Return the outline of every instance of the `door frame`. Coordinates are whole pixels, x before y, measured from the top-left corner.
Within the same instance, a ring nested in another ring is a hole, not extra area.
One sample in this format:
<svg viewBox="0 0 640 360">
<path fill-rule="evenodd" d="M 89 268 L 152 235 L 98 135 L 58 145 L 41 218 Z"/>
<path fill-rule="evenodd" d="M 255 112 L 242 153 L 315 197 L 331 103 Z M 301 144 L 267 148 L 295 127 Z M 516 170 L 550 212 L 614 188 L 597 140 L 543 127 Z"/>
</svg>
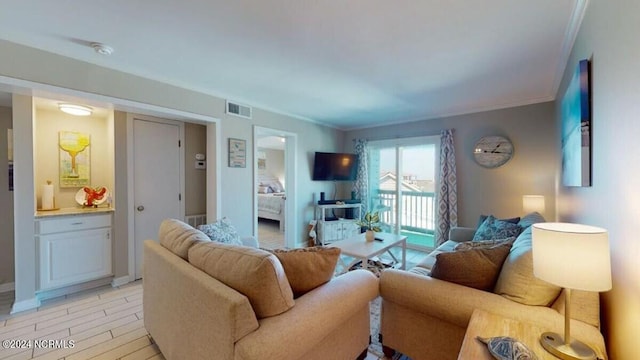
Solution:
<svg viewBox="0 0 640 360">
<path fill-rule="evenodd" d="M 129 281 L 135 281 L 137 268 L 135 262 L 136 258 L 135 219 L 135 211 L 134 170 L 134 120 L 147 121 L 178 126 L 179 130 L 179 140 L 181 144 L 179 148 L 179 157 L 180 161 L 179 165 L 180 189 L 181 198 L 180 205 L 180 218 L 184 220 L 185 209 L 184 198 L 185 188 L 184 159 L 185 155 L 184 144 L 184 122 L 180 121 L 164 119 L 151 116 L 127 113 L 127 196 L 129 208 L 127 212 L 128 222 L 128 257 Z"/>
<path fill-rule="evenodd" d="M 285 247 L 292 248 L 296 248 L 296 237 L 298 234 L 298 222 L 296 209 L 297 165 L 297 134 L 272 128 L 265 127 L 254 125 L 253 132 L 253 183 L 252 187 L 253 195 L 253 236 L 258 238 L 258 184 L 257 145 L 259 135 L 269 135 L 285 137 L 285 184 L 286 188 L 285 213 Z"/>
</svg>

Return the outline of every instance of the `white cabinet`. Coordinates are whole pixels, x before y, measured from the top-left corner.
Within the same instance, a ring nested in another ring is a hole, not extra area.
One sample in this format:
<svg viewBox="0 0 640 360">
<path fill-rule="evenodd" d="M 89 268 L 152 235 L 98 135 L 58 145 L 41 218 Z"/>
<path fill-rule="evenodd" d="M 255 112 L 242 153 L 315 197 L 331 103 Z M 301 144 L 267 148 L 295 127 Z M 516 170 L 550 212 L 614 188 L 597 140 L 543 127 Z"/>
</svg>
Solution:
<svg viewBox="0 0 640 360">
<path fill-rule="evenodd" d="M 360 215 L 360 204 L 328 204 L 326 205 L 318 205 L 316 214 L 318 222 L 317 221 L 318 232 L 318 241 L 320 245 L 326 245 L 332 242 L 345 239 L 356 235 L 360 233 L 360 227 L 356 223 Z M 350 214 L 351 219 L 345 217 L 345 218 L 330 219 L 325 213 L 330 210 L 334 212 L 337 210 L 342 211 L 346 214 Z"/>
<path fill-rule="evenodd" d="M 356 224 L 354 220 L 338 220 L 334 221 L 318 221 L 319 237 L 322 246 L 332 242 L 348 238 L 356 235 L 360 233 L 360 227 Z"/>
<path fill-rule="evenodd" d="M 111 214 L 101 214 L 99 215 L 79 215 L 38 219 L 36 223 L 36 236 L 38 240 L 39 260 L 39 290 L 45 290 L 79 283 L 112 275 Z"/>
</svg>

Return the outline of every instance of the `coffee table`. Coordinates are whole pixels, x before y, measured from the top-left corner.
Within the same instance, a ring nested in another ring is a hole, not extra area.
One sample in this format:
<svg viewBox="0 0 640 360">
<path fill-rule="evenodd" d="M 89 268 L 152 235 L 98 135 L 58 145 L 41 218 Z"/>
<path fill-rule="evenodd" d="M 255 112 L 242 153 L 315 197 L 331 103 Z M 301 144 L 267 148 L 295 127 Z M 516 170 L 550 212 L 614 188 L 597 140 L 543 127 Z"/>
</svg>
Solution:
<svg viewBox="0 0 640 360">
<path fill-rule="evenodd" d="M 349 268 L 361 260 L 363 269 L 369 269 L 369 260 L 379 255 L 387 253 L 391 256 L 394 261 L 394 266 L 404 270 L 406 267 L 406 236 L 387 233 L 376 233 L 376 237 L 382 239 L 382 241 L 375 240 L 371 242 L 365 241 L 365 234 L 363 233 L 352 237 L 331 243 L 330 246 L 341 248 L 341 254 L 355 258 L 351 263 L 346 264 L 341 256 L 340 261 L 343 268 L 341 273 L 347 272 Z M 402 251 L 402 262 L 400 263 L 394 254 L 389 250 L 394 247 L 401 247 Z"/>
</svg>

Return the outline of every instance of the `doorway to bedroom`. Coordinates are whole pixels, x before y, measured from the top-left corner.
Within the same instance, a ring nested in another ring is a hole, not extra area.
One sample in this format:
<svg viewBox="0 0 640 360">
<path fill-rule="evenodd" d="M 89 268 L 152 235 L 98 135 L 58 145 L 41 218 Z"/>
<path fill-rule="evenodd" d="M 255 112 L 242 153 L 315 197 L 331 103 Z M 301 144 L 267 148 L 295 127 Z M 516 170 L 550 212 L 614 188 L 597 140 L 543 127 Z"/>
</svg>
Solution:
<svg viewBox="0 0 640 360">
<path fill-rule="evenodd" d="M 292 201 L 294 181 L 290 181 L 293 168 L 295 167 L 292 154 L 296 153 L 292 149 L 295 144 L 295 138 L 291 135 L 275 129 L 256 127 L 254 133 L 254 148 L 255 200 L 255 228 L 254 233 L 260 243 L 260 247 L 272 249 L 290 247 L 294 247 L 296 241 L 292 238 L 289 242 L 287 235 L 295 233 L 292 227 L 295 223 L 292 205 L 288 204 Z"/>
</svg>

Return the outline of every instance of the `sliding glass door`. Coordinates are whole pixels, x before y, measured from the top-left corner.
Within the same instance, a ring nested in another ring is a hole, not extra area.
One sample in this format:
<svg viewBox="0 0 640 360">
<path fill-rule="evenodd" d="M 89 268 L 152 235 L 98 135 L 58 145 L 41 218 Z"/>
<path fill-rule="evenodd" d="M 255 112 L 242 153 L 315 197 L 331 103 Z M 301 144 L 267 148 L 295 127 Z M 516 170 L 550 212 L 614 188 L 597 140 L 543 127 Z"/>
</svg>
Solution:
<svg viewBox="0 0 640 360">
<path fill-rule="evenodd" d="M 434 247 L 434 241 L 436 198 L 435 200 L 439 147 L 439 136 L 374 141 L 369 142 L 369 199 L 368 209 L 379 212 L 381 219 L 384 224 L 384 231 L 406 235 L 409 247 L 427 250 Z"/>
</svg>

